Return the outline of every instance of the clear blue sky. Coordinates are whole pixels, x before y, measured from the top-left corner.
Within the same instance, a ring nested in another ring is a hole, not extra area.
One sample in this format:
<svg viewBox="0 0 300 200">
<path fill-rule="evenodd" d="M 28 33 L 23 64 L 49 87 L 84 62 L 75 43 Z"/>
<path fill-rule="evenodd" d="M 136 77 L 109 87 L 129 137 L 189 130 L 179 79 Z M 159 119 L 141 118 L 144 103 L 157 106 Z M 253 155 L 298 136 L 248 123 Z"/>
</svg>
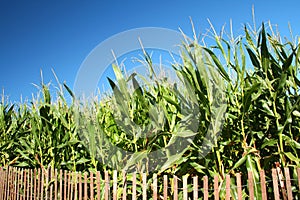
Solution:
<svg viewBox="0 0 300 200">
<path fill-rule="evenodd" d="M 296 0 L 291 1 L 251 0 L 218 0 L 199 1 L 195 0 L 179 1 L 154 0 L 150 1 L 136 0 L 121 1 L 111 0 L 85 1 L 73 0 L 51 1 L 41 0 L 37 1 L 27 0 L 0 0 L 0 87 L 9 96 L 11 101 L 18 101 L 21 95 L 25 97 L 37 92 L 32 83 L 39 84 L 41 80 L 39 70 L 43 70 L 44 82 L 55 81 L 51 69 L 55 71 L 61 82 L 65 81 L 71 88 L 74 83 L 78 69 L 89 52 L 101 42 L 113 35 L 126 30 L 141 27 L 162 27 L 176 30 L 180 27 L 184 32 L 191 33 L 190 16 L 193 20 L 197 30 L 202 31 L 208 28 L 207 17 L 211 20 L 217 30 L 221 29 L 222 25 L 232 19 L 235 32 L 240 31 L 244 23 L 252 23 L 252 16 L 251 9 L 254 4 L 257 24 L 271 20 L 273 24 L 278 24 L 281 34 L 289 36 L 288 21 L 292 25 L 295 35 L 300 33 L 300 17 L 299 13 L 300 2 Z"/>
</svg>

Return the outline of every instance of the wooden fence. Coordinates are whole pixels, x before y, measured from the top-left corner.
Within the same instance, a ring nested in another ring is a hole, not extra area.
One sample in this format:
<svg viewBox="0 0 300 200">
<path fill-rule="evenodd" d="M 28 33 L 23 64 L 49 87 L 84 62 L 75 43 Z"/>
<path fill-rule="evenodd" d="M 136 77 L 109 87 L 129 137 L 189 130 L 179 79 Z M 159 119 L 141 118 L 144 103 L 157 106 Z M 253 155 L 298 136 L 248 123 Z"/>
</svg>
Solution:
<svg viewBox="0 0 300 200">
<path fill-rule="evenodd" d="M 200 198 L 205 200 L 209 199 L 245 199 L 245 195 L 254 200 L 254 191 L 255 185 L 252 172 L 248 172 L 247 177 L 247 183 L 242 183 L 242 176 L 239 172 L 235 177 L 226 176 L 223 182 L 216 175 L 213 181 L 209 182 L 208 176 L 204 176 L 201 180 L 196 176 L 192 177 L 188 175 L 180 177 L 163 175 L 162 177 L 155 174 L 151 177 L 147 177 L 146 174 L 139 174 L 135 173 L 129 174 L 114 172 L 111 178 L 108 172 L 92 172 L 83 174 L 76 172 L 70 172 L 61 170 L 41 169 L 23 169 L 12 167 L 5 168 L 0 168 L 0 200 L 20 200 L 61 199 L 94 200 L 104 199 L 106 200 L 111 199 L 115 200 L 120 199 L 124 200 L 128 199 L 132 200 L 141 199 L 145 200 L 150 199 L 156 200 L 161 199 L 172 199 L 176 200 L 181 199 L 185 200 L 190 199 L 194 200 Z M 300 199 L 300 168 L 297 169 L 297 180 L 290 177 L 290 169 L 285 167 L 282 173 L 280 168 L 276 168 L 271 171 L 271 179 L 266 179 L 265 171 L 261 169 L 260 174 L 259 186 L 261 193 L 260 199 L 266 200 L 269 199 L 286 199 L 291 200 L 296 194 Z M 230 184 L 232 183 L 231 177 L 235 179 L 235 185 Z M 164 184 L 158 186 L 158 180 Z M 235 190 L 234 198 L 232 195 Z M 270 187 L 273 192 L 270 193 Z"/>
</svg>

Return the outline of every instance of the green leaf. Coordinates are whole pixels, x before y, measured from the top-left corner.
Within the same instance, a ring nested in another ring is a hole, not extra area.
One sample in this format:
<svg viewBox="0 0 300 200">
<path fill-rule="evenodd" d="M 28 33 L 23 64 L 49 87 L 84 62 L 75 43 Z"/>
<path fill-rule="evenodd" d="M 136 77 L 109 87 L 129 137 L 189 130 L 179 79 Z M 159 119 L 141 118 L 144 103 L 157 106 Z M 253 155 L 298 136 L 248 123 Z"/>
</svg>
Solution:
<svg viewBox="0 0 300 200">
<path fill-rule="evenodd" d="M 288 70 L 291 65 L 293 60 L 294 54 L 292 53 L 285 61 L 282 66 L 283 73 L 284 72 L 286 72 Z"/>
<path fill-rule="evenodd" d="M 190 162 L 192 163 L 188 163 L 195 169 L 196 169 L 196 171 L 200 173 L 204 174 L 206 173 L 202 170 L 207 168 L 205 168 L 205 167 L 195 162 Z"/>
<path fill-rule="evenodd" d="M 290 160 L 295 162 L 298 163 L 300 162 L 300 159 L 295 156 L 290 152 L 284 152 L 284 153 Z"/>
<path fill-rule="evenodd" d="M 276 147 L 278 141 L 276 140 L 278 139 L 265 139 L 265 140 L 262 145 L 261 148 L 264 149 L 266 147 Z"/>
<path fill-rule="evenodd" d="M 215 54 L 210 49 L 206 48 L 203 49 L 208 52 L 211 57 L 219 70 L 223 78 L 225 78 L 226 81 L 230 82 L 230 79 L 228 74 L 225 70 L 221 63 Z"/>
<path fill-rule="evenodd" d="M 235 164 L 231 170 L 233 170 L 239 167 L 243 164 L 244 164 L 248 156 L 248 154 L 244 155 L 243 154 L 242 158 L 239 159 Z"/>
<path fill-rule="evenodd" d="M 252 63 L 254 67 L 257 67 L 255 68 L 260 69 L 261 68 L 260 63 L 257 57 L 250 48 L 246 46 L 246 49 L 250 57 Z"/>
</svg>

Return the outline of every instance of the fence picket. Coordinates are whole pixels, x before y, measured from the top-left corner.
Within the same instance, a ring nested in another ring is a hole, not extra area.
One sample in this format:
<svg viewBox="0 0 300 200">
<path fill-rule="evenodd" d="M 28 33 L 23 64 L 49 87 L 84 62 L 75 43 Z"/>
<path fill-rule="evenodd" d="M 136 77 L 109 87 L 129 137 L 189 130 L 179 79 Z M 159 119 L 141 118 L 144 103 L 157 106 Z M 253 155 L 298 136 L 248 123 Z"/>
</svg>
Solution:
<svg viewBox="0 0 300 200">
<path fill-rule="evenodd" d="M 275 200 L 279 200 L 280 198 L 278 186 L 278 183 L 277 172 L 275 168 L 273 168 L 272 171 L 272 178 L 274 193 L 274 198 Z"/>
<path fill-rule="evenodd" d="M 219 188 L 218 175 L 215 175 L 214 178 L 214 200 L 219 200 Z"/>
<path fill-rule="evenodd" d="M 266 187 L 265 174 L 264 170 L 260 170 L 260 181 L 262 196 L 262 200 L 267 200 L 267 192 Z"/>
<path fill-rule="evenodd" d="M 71 172 L 68 172 L 67 175 L 68 178 L 66 179 L 68 180 L 67 187 L 67 196 L 68 200 L 71 200 L 71 183 L 72 185 L 71 180 Z"/>
<path fill-rule="evenodd" d="M 78 192 L 79 200 L 82 200 L 82 174 L 80 173 L 77 174 L 79 181 L 79 185 L 78 189 L 79 191 Z"/>
<path fill-rule="evenodd" d="M 186 176 L 183 176 L 183 199 L 188 199 L 188 188 L 186 187 L 188 187 L 187 183 L 188 177 L 188 175 L 184 175 Z"/>
<path fill-rule="evenodd" d="M 5 172 L 7 171 L 3 171 L 2 174 L 1 179 L 3 183 L 1 189 L 1 194 L 2 192 L 1 196 L 3 197 L 4 200 L 5 196 Z"/>
<path fill-rule="evenodd" d="M 4 168 L 0 167 L 0 198 L 3 199 L 2 194 L 3 190 L 2 187 L 4 180 L 3 182 L 2 172 L 3 174 L 3 169 Z"/>
<path fill-rule="evenodd" d="M 300 168 L 297 168 L 297 172 L 298 182 L 298 187 L 300 191 Z"/>
<path fill-rule="evenodd" d="M 16 192 L 16 169 L 14 168 L 12 168 L 12 194 L 11 199 L 14 200 L 15 200 Z M 32 187 L 31 185 L 31 189 L 32 191 Z"/>
<path fill-rule="evenodd" d="M 105 196 L 105 200 L 108 200 L 109 198 L 109 180 L 110 182 L 109 177 L 108 171 L 105 171 L 105 190 L 104 194 Z"/>
<path fill-rule="evenodd" d="M 53 186 L 52 181 L 54 178 L 53 170 L 54 169 L 50 168 L 50 183 L 51 181 L 50 190 L 49 199 L 51 200 L 54 198 L 52 197 L 53 191 Z"/>
<path fill-rule="evenodd" d="M 33 176 L 33 171 L 31 168 L 30 170 L 31 177 L 30 182 L 30 189 L 31 187 L 30 196 L 30 200 L 34 199 L 33 198 L 34 191 L 33 188 L 33 180 L 34 174 Z M 50 199 L 52 199 L 51 197 Z"/>
<path fill-rule="evenodd" d="M 34 194 L 33 199 L 36 200 L 37 198 L 36 199 L 37 189 L 38 189 L 37 186 L 37 171 L 35 167 L 33 172 L 34 174 L 33 180 L 34 178 L 33 186 L 34 190 Z M 16 193 L 17 195 L 17 190 Z"/>
<path fill-rule="evenodd" d="M 285 187 L 284 183 L 284 179 L 281 168 L 280 169 L 280 164 L 277 164 L 276 167 L 278 176 L 281 189 L 283 199 L 286 200 L 287 200 L 286 188 Z"/>
<path fill-rule="evenodd" d="M 88 193 L 87 178 L 87 173 L 84 173 L 84 190 L 83 188 L 84 192 L 84 200 L 87 200 L 88 198 Z"/>
<path fill-rule="evenodd" d="M 203 190 L 204 194 L 204 200 L 208 200 L 208 176 L 204 176 L 203 178 L 203 182 L 204 192 Z"/>
<path fill-rule="evenodd" d="M 96 176 L 97 191 L 97 200 L 100 200 L 101 196 L 101 192 L 100 194 L 101 188 L 100 175 L 100 171 L 97 171 Z"/>
<path fill-rule="evenodd" d="M 146 173 L 142 173 L 142 186 L 143 196 L 143 200 L 147 200 L 147 178 Z"/>
<path fill-rule="evenodd" d="M 254 187 L 253 179 L 253 175 L 251 171 L 249 171 L 248 174 L 248 182 L 249 196 L 250 200 L 254 200 L 254 190 L 253 185 Z"/>
<path fill-rule="evenodd" d="M 194 199 L 194 200 L 198 200 L 198 176 L 194 176 L 193 179 L 193 184 L 194 188 L 193 186 L 194 193 L 193 191 Z"/>
<path fill-rule="evenodd" d="M 157 174 L 153 174 L 153 200 L 157 200 Z"/>
<path fill-rule="evenodd" d="M 60 192 L 59 196 L 60 200 L 61 200 L 63 195 L 62 196 L 63 186 L 63 180 L 62 176 L 63 172 L 64 171 L 60 170 L 60 188 L 59 192 Z"/>
<path fill-rule="evenodd" d="M 9 170 L 10 170 L 9 181 L 10 179 L 9 189 L 9 194 L 10 192 L 9 196 L 11 200 L 12 199 L 15 197 L 13 197 L 14 195 L 14 176 L 13 169 L 11 166 Z"/>
<path fill-rule="evenodd" d="M 45 180 L 46 178 L 46 183 L 45 186 L 46 184 L 45 193 L 45 199 L 47 200 L 48 198 L 48 190 L 49 176 L 49 172 L 50 168 L 49 166 L 45 172 L 46 173 L 45 176 L 46 174 Z"/>
<path fill-rule="evenodd" d="M 41 183 L 41 180 L 40 182 L 41 179 L 40 180 L 41 177 L 41 172 L 40 168 L 38 168 L 37 175 L 37 199 L 40 199 Z M 22 172 L 21 173 L 22 175 Z M 22 178 L 21 179 L 22 181 Z"/>
<path fill-rule="evenodd" d="M 136 173 L 134 172 L 132 176 L 132 200 L 136 200 Z"/>
<path fill-rule="evenodd" d="M 64 190 L 63 195 L 64 193 L 64 199 L 67 199 L 67 184 L 68 186 L 67 179 L 67 172 L 68 171 L 64 170 Z"/>
<path fill-rule="evenodd" d="M 8 186 L 7 189 L 8 187 L 8 192 L 6 193 L 8 193 L 7 197 L 8 199 L 12 199 L 12 184 L 13 186 L 12 179 L 12 167 L 8 167 L 8 175 L 7 182 Z"/>
<path fill-rule="evenodd" d="M 164 189 L 163 190 L 163 198 L 166 199 L 168 198 L 168 177 L 169 176 L 165 175 L 162 177 L 164 178 L 163 185 Z"/>
<path fill-rule="evenodd" d="M 236 174 L 237 189 L 238 200 L 242 200 L 242 187 L 241 178 L 241 174 L 239 173 Z"/>
<path fill-rule="evenodd" d="M 289 168 L 285 167 L 284 169 L 286 182 L 286 187 L 288 196 L 288 200 L 292 200 L 293 199 L 292 192 L 291 182 L 290 177 Z"/>
<path fill-rule="evenodd" d="M 225 198 L 226 200 L 230 200 L 230 195 L 231 197 L 230 192 L 230 176 L 228 173 L 226 176 L 226 194 Z"/>
<path fill-rule="evenodd" d="M 174 192 L 173 197 L 174 195 L 174 200 L 178 200 L 178 180 L 177 176 L 174 175 L 173 177 L 174 183 L 174 187 L 173 185 L 174 189 Z"/>
<path fill-rule="evenodd" d="M 70 183 L 70 188 L 71 186 L 70 191 L 70 200 L 71 200 L 75 199 L 73 198 L 74 192 L 74 187 L 76 183 L 73 181 L 75 181 L 74 178 L 74 172 L 71 172 L 69 173 L 71 182 Z"/>
<path fill-rule="evenodd" d="M 22 168 L 21 172 L 20 181 L 21 179 L 20 187 L 20 191 L 22 189 L 23 185 L 24 181 L 23 183 L 24 179 L 23 181 L 24 175 L 24 171 Z M 23 196 L 21 193 L 20 195 L 20 200 L 24 199 L 23 198 Z M 4 194 L 4 198 L 5 200 L 5 196 Z M 5 190 L 5 187 L 4 188 Z M 24 195 L 24 192 L 23 193 Z"/>
<path fill-rule="evenodd" d="M 122 200 L 126 200 L 127 194 L 127 182 L 126 171 L 124 171 L 122 172 L 123 182 L 123 189 L 122 196 Z"/>
<path fill-rule="evenodd" d="M 93 175 L 94 177 L 93 172 L 90 172 L 90 200 L 94 200 L 94 185 L 93 180 L 94 178 Z"/>
<path fill-rule="evenodd" d="M 27 195 L 26 197 L 27 191 L 27 169 L 25 169 L 24 172 L 24 186 L 23 199 L 27 199 Z M 8 197 L 7 195 L 6 199 Z M 43 178 L 42 181 L 43 183 Z"/>
<path fill-rule="evenodd" d="M 5 191 L 6 195 L 5 194 L 6 197 L 4 198 L 8 199 L 9 197 L 9 167 L 7 171 L 6 170 L 6 175 L 5 179 L 6 185 Z"/>
<path fill-rule="evenodd" d="M 118 188 L 117 183 L 117 177 L 118 175 L 116 170 L 114 170 L 113 173 L 113 200 L 117 200 L 117 192 Z"/>
<path fill-rule="evenodd" d="M 0 198 L 3 199 L 3 193 L 2 195 L 3 191 L 3 186 L 4 182 L 3 173 L 4 171 L 2 167 L 0 167 Z"/>
<path fill-rule="evenodd" d="M 75 172 L 73 173 L 74 185 L 74 199 L 77 200 L 78 198 L 78 179 L 77 172 Z"/>
<path fill-rule="evenodd" d="M 54 171 L 54 200 L 57 200 L 58 189 L 57 186 L 57 181 L 58 173 L 56 168 Z"/>
<path fill-rule="evenodd" d="M 12 192 L 14 192 L 13 196 L 13 200 L 16 200 L 17 196 L 17 188 L 18 174 L 17 168 L 14 168 L 14 191 Z"/>
</svg>

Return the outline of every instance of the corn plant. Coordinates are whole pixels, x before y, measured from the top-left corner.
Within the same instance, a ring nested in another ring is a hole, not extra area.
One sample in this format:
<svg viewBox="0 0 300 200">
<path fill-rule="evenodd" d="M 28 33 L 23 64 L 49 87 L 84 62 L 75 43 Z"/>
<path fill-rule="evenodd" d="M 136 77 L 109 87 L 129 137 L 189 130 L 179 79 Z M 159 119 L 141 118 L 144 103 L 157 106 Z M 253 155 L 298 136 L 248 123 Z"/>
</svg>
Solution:
<svg viewBox="0 0 300 200">
<path fill-rule="evenodd" d="M 151 172 L 156 172 L 159 176 L 164 174 L 180 176 L 186 174 L 218 176 L 222 187 L 227 173 L 233 176 L 238 172 L 252 171 L 255 184 L 255 195 L 259 200 L 261 193 L 259 185 L 259 170 L 264 168 L 268 177 L 275 163 L 292 168 L 293 177 L 296 173 L 296 167 L 300 167 L 299 151 L 300 147 L 300 99 L 299 94 L 300 82 L 299 77 L 300 55 L 299 42 L 282 41 L 278 32 L 274 33 L 271 25 L 262 24 L 261 28 L 257 31 L 248 26 L 244 26 L 244 34 L 236 38 L 226 36 L 225 31 L 218 35 L 215 31 L 210 35 L 215 44 L 207 46 L 195 38 L 182 43 L 181 61 L 172 64 L 179 82 L 173 84 L 167 76 L 159 77 L 156 73 L 149 53 L 144 50 L 144 64 L 150 73 L 149 77 L 136 73 L 125 75 L 119 66 L 112 65 L 117 80 L 107 79 L 113 91 L 103 99 L 97 96 L 91 100 L 78 101 L 67 84 L 60 85 L 55 98 L 50 91 L 50 85 L 41 84 L 39 96 L 26 103 L 12 104 L 3 98 L 0 104 L 0 166 L 10 165 L 35 168 L 39 167 L 43 168 L 48 166 L 75 171 L 100 170 L 111 170 L 117 166 L 123 166 L 128 170 L 146 171 L 151 176 Z M 171 154 L 183 138 L 189 138 L 185 148 L 179 150 L 176 155 Z M 155 160 L 146 157 L 154 152 L 160 152 L 155 156 L 163 163 L 155 166 Z M 231 196 L 236 197 L 236 190 L 232 187 Z M 132 153 L 127 158 L 123 151 Z M 141 177 L 137 177 L 137 182 L 141 181 Z M 157 181 L 162 185 L 162 178 Z M 144 160 L 149 164 L 143 165 Z M 153 169 L 146 168 L 154 165 Z"/>
</svg>

